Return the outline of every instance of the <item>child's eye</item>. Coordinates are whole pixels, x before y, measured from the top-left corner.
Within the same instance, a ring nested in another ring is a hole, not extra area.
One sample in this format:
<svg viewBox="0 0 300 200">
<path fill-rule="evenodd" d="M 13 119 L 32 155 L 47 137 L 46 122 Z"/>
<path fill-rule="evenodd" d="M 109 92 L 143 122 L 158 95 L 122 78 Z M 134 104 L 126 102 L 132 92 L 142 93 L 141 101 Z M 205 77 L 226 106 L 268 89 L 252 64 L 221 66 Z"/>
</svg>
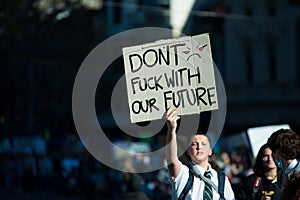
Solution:
<svg viewBox="0 0 300 200">
<path fill-rule="evenodd" d="M 193 142 L 192 144 L 191 142 L 191 146 L 197 146 L 198 143 L 197 142 Z"/>
</svg>

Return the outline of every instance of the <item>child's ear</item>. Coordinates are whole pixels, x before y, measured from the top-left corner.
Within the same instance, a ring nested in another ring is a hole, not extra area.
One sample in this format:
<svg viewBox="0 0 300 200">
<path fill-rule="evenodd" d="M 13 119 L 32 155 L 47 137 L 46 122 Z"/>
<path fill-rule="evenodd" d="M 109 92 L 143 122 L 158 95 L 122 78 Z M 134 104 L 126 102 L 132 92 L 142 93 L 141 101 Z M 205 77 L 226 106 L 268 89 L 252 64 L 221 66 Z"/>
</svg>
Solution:
<svg viewBox="0 0 300 200">
<path fill-rule="evenodd" d="M 212 149 L 210 149 L 209 156 L 213 155 L 212 154 Z"/>
</svg>

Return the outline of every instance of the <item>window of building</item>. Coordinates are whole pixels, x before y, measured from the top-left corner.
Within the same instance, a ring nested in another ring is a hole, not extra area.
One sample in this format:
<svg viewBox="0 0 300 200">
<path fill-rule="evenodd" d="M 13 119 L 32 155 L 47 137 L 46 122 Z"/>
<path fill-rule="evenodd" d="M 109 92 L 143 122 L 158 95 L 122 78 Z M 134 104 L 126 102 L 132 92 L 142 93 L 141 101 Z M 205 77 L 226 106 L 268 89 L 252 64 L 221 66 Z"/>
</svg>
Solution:
<svg viewBox="0 0 300 200">
<path fill-rule="evenodd" d="M 121 7 L 121 5 L 122 1 L 120 0 L 115 0 L 114 3 L 115 1 L 115 5 L 113 9 L 113 23 L 115 24 L 119 24 L 121 21 L 121 10 L 122 12 Z"/>
<path fill-rule="evenodd" d="M 268 14 L 271 16 L 275 16 L 277 12 L 276 5 L 276 3 L 272 0 L 268 0 L 267 2 L 267 6 L 266 4 L 268 10 Z"/>
<path fill-rule="evenodd" d="M 275 38 L 272 34 L 270 37 L 269 35 L 269 39 L 267 44 L 267 48 L 269 64 L 270 80 L 271 82 L 275 82 L 277 79 L 277 70 L 276 53 L 276 45 Z"/>
<path fill-rule="evenodd" d="M 298 55 L 300 54 L 300 41 L 299 37 L 296 37 L 296 45 L 297 47 L 296 52 L 297 50 L 296 55 Z M 300 17 L 299 17 L 296 24 L 297 27 L 296 30 L 297 33 L 300 33 Z M 296 69 L 298 70 L 297 73 L 297 81 L 300 82 L 300 71 L 299 67 Z M 300 57 L 298 56 L 297 56 L 296 65 L 297 66 L 299 66 L 300 64 Z"/>
<path fill-rule="evenodd" d="M 300 4 L 300 0 L 288 0 L 289 4 L 293 6 L 299 6 Z"/>
<path fill-rule="evenodd" d="M 253 8 L 250 4 L 246 4 L 245 7 L 245 14 L 248 16 L 252 16 L 253 14 Z"/>
<path fill-rule="evenodd" d="M 245 59 L 245 65 L 247 73 L 247 80 L 248 82 L 252 82 L 254 77 L 252 76 L 254 76 L 253 72 L 254 74 L 253 67 L 253 51 L 252 46 L 250 40 L 250 38 L 248 37 L 246 38 L 245 39 L 244 47 Z"/>
</svg>

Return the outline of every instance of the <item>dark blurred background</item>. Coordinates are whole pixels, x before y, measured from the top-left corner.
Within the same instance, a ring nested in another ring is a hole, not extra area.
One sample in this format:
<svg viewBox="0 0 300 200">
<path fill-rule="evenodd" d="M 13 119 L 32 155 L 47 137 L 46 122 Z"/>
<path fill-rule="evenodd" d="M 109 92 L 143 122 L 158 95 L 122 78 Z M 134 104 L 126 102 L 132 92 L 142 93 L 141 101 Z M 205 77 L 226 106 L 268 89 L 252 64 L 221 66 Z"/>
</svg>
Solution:
<svg viewBox="0 0 300 200">
<path fill-rule="evenodd" d="M 226 138 L 238 137 L 244 134 L 248 128 L 280 124 L 287 124 L 295 131 L 299 133 L 300 125 L 299 115 L 300 111 L 300 0 L 267 0 L 257 1 L 209 0 L 187 1 L 163 0 L 41 0 L 1 0 L 0 5 L 0 151 L 1 155 L 0 196 L 9 199 L 72 199 L 120 199 L 120 195 L 126 191 L 126 183 L 123 173 L 114 170 L 102 164 L 87 152 L 79 139 L 74 125 L 72 113 L 72 91 L 75 78 L 82 62 L 92 49 L 104 40 L 116 34 L 129 29 L 148 26 L 174 29 L 188 35 L 194 35 L 206 32 L 210 33 L 213 58 L 222 76 L 225 86 L 227 98 L 227 114 L 222 137 L 226 143 Z M 117 80 L 124 74 L 122 59 L 118 59 L 100 82 L 101 90 L 96 98 L 97 112 L 102 113 L 102 126 L 113 141 L 139 142 L 153 150 L 164 143 L 163 134 L 140 141 L 136 141 L 124 135 L 111 118 L 110 99 L 112 89 Z M 169 187 L 165 175 L 166 171 L 164 169 L 151 173 L 142 175 L 144 183 L 141 189 L 150 199 L 165 199 L 169 197 Z M 249 144 L 242 144 L 231 152 L 231 158 L 238 162 L 244 162 L 241 170 L 232 169 L 231 174 L 244 175 L 251 167 L 251 154 L 249 159 L 244 159 L 244 153 L 249 151 Z M 221 155 L 224 148 L 217 146 L 217 160 L 223 163 Z M 134 158 L 146 165 L 150 163 L 146 158 Z M 190 3 L 192 8 L 184 9 Z M 203 114 L 205 120 L 210 114 Z M 179 4 L 180 9 L 172 6 Z M 170 16 L 178 17 L 177 21 Z M 109 192 L 112 187 L 115 191 Z"/>
</svg>

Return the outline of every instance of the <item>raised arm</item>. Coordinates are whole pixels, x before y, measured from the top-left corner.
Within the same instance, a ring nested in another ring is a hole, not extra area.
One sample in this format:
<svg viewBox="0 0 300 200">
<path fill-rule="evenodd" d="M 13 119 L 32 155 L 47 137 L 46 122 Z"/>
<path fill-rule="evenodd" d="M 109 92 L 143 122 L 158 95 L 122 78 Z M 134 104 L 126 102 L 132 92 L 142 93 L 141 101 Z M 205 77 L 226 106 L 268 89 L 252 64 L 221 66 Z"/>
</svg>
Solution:
<svg viewBox="0 0 300 200">
<path fill-rule="evenodd" d="M 181 164 L 178 158 L 177 153 L 177 145 L 176 136 L 177 120 L 181 117 L 176 114 L 176 113 L 178 110 L 179 109 L 169 108 L 166 113 L 166 121 L 168 129 L 166 141 L 167 146 L 166 151 L 166 157 L 168 165 L 169 172 L 172 177 L 175 178 L 177 177 L 181 169 Z"/>
</svg>

